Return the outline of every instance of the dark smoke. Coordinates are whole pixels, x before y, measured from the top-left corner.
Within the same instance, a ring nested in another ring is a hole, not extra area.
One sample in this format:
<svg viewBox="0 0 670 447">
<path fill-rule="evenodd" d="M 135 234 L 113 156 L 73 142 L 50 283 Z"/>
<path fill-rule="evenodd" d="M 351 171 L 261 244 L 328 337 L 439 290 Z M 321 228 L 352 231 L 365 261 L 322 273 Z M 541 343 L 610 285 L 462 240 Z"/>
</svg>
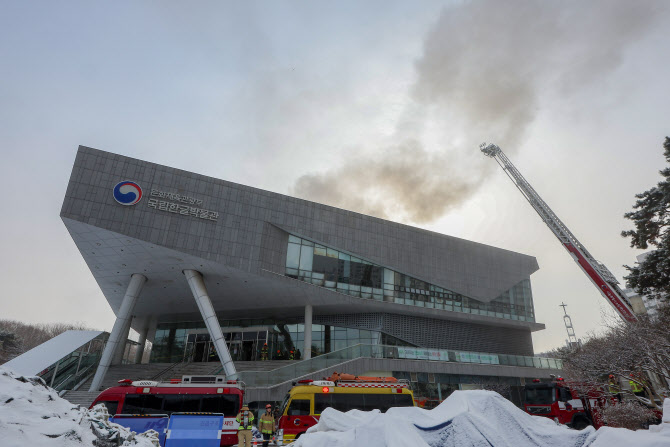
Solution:
<svg viewBox="0 0 670 447">
<path fill-rule="evenodd" d="M 556 97 L 578 101 L 580 90 L 601 80 L 620 65 L 625 49 L 652 28 L 659 18 L 663 2 L 647 0 L 550 1 L 546 0 L 475 0 L 444 9 L 436 23 L 425 38 L 422 55 L 416 62 L 417 79 L 411 91 L 411 101 L 395 128 L 394 143 L 388 147 L 360 149 L 359 155 L 324 173 L 304 175 L 297 180 L 293 193 L 311 200 L 365 213 L 418 223 L 427 223 L 435 220 L 470 197 L 496 165 L 477 151 L 477 144 L 484 140 L 498 143 L 509 155 L 523 141 L 526 131 L 547 98 Z M 442 130 L 434 131 L 440 139 L 439 149 L 429 150 L 421 143 L 428 124 L 443 123 Z"/>
</svg>

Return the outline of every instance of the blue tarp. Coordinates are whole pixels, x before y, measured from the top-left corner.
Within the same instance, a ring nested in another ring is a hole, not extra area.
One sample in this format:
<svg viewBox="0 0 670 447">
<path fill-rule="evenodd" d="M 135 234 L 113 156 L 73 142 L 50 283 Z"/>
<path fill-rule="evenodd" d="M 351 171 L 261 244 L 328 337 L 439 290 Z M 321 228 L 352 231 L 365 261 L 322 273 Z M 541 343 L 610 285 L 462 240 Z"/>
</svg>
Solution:
<svg viewBox="0 0 670 447">
<path fill-rule="evenodd" d="M 117 415 L 114 417 L 110 418 L 110 421 L 128 428 L 137 433 L 143 433 L 151 429 L 157 431 L 159 434 L 159 439 L 161 447 L 165 447 L 166 436 L 165 431 L 168 427 L 168 415 L 150 415 L 134 416 L 130 415 L 126 416 L 122 415 Z"/>
<path fill-rule="evenodd" d="M 169 421 L 165 447 L 219 447 L 224 418 L 223 414 L 187 414 L 173 413 Z"/>
</svg>

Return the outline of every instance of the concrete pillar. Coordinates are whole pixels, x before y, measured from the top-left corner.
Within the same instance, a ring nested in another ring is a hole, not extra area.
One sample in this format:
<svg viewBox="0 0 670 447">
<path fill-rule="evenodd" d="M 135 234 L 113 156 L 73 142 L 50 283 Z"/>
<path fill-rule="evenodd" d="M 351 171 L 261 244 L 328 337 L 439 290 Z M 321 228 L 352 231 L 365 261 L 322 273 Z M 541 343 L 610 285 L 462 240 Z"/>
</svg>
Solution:
<svg viewBox="0 0 670 447">
<path fill-rule="evenodd" d="M 146 338 L 150 345 L 148 349 L 147 361 L 142 363 L 149 363 L 149 361 L 153 347 L 153 345 L 157 328 L 158 316 L 153 316 L 149 317 L 147 333 Z"/>
<path fill-rule="evenodd" d="M 127 341 L 129 336 L 129 333 L 131 328 L 132 316 L 130 316 L 125 322 L 121 332 L 119 344 L 116 347 L 112 357 L 111 365 L 121 365 L 125 354 Z"/>
<path fill-rule="evenodd" d="M 237 379 L 236 369 L 231 357 L 210 299 L 201 274 L 194 270 L 185 270 L 183 271 L 206 326 L 210 335 L 210 339 L 214 344 L 226 376 L 229 379 Z"/>
<path fill-rule="evenodd" d="M 142 322 L 139 328 L 139 339 L 138 344 L 133 363 L 138 364 L 142 363 L 142 358 L 144 353 L 145 347 L 146 342 L 149 329 L 149 317 L 143 317 L 141 320 Z"/>
<path fill-rule="evenodd" d="M 304 330 L 304 348 L 302 358 L 306 360 L 311 358 L 312 332 L 312 318 L 313 310 L 312 305 L 308 304 L 305 307 Z"/>
<path fill-rule="evenodd" d="M 133 274 L 131 278 L 120 308 L 115 322 L 104 350 L 89 391 L 97 391 L 103 381 L 117 348 L 121 345 L 121 354 L 123 350 L 127 336 L 127 332 L 124 339 L 122 337 L 124 330 L 131 318 L 132 311 L 138 298 L 143 286 L 147 279 L 146 277 L 140 274 Z"/>
</svg>

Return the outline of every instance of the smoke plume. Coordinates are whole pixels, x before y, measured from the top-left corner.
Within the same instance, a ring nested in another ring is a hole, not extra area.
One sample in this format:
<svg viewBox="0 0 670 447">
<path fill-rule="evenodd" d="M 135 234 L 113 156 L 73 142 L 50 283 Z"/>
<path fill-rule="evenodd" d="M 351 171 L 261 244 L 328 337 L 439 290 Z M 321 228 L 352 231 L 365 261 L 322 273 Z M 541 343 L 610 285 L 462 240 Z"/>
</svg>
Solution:
<svg viewBox="0 0 670 447">
<path fill-rule="evenodd" d="M 658 20 L 663 2 L 648 0 L 549 1 L 545 0 L 473 0 L 445 8 L 425 38 L 421 57 L 416 62 L 416 80 L 409 93 L 408 105 L 398 121 L 391 143 L 373 148 L 360 148 L 355 156 L 326 172 L 304 175 L 296 181 L 293 192 L 299 196 L 330 205 L 383 217 L 418 223 L 434 221 L 470 197 L 496 165 L 478 152 L 477 145 L 484 140 L 498 143 L 509 155 L 521 143 L 528 128 L 548 97 L 578 101 L 580 91 L 599 82 L 620 65 L 627 47 L 645 34 Z M 423 143 L 430 134 L 433 144 Z"/>
</svg>

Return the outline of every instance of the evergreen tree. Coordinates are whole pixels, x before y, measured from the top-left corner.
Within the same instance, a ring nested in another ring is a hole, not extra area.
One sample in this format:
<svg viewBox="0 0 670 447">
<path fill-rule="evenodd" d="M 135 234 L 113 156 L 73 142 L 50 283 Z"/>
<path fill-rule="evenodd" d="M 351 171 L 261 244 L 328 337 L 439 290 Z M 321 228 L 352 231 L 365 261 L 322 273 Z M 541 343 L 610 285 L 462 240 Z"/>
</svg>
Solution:
<svg viewBox="0 0 670 447">
<path fill-rule="evenodd" d="M 659 297 L 670 301 L 670 166 L 659 172 L 664 179 L 656 186 L 647 191 L 636 195 L 637 200 L 633 207 L 633 211 L 626 213 L 624 217 L 634 222 L 635 229 L 621 232 L 623 237 L 631 237 L 631 247 L 642 249 L 654 248 L 642 262 L 636 263 L 634 267 L 624 266 L 631 272 L 625 278 L 629 287 L 643 295 Z M 666 137 L 664 144 L 664 156 L 670 165 L 670 137 Z"/>
</svg>

